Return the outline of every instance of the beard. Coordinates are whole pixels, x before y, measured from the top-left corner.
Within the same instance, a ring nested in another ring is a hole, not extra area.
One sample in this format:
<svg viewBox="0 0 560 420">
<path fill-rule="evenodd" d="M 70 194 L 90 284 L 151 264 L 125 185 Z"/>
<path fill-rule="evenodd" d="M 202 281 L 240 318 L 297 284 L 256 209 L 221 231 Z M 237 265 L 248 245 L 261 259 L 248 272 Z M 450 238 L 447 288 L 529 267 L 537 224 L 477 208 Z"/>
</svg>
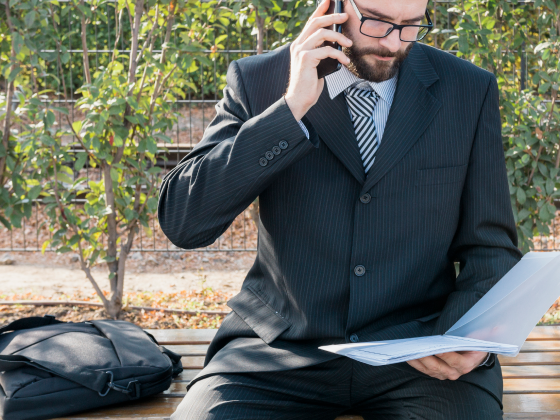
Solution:
<svg viewBox="0 0 560 420">
<path fill-rule="evenodd" d="M 398 71 L 402 63 L 408 55 L 414 43 L 411 42 L 404 50 L 400 50 L 394 53 L 386 49 L 378 47 L 370 46 L 359 49 L 353 45 L 350 47 L 343 47 L 344 54 L 351 60 L 347 67 L 352 73 L 359 78 L 372 82 L 379 83 L 392 78 Z M 366 57 L 370 54 L 374 54 L 381 57 L 394 57 L 393 61 L 386 61 L 376 60 L 376 63 L 373 65 L 367 62 Z"/>
</svg>

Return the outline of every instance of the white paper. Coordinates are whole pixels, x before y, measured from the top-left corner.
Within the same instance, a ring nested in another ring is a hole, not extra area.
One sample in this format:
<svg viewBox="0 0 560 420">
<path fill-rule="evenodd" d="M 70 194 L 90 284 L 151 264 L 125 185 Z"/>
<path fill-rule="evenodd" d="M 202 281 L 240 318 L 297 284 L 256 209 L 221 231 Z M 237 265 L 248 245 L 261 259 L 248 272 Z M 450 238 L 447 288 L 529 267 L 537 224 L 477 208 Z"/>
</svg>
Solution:
<svg viewBox="0 0 560 420">
<path fill-rule="evenodd" d="M 331 352 L 343 355 L 368 364 L 376 366 L 402 362 L 440 353 L 456 351 L 482 351 L 513 356 L 517 355 L 526 338 L 542 316 L 560 295 L 560 252 L 530 252 L 525 255 L 510 271 L 443 335 L 374 342 L 323 346 L 318 348 Z"/>
</svg>

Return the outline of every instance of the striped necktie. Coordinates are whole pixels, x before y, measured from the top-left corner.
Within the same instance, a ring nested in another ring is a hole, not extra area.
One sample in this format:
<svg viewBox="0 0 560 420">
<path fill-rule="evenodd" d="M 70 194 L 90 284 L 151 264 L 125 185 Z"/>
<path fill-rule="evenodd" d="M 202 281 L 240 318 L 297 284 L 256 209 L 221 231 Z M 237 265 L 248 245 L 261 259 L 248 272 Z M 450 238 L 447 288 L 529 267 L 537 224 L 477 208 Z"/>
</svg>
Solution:
<svg viewBox="0 0 560 420">
<path fill-rule="evenodd" d="M 379 146 L 378 136 L 375 124 L 373 120 L 373 111 L 380 97 L 374 90 L 365 90 L 354 87 L 349 87 L 346 91 L 346 100 L 352 115 L 352 119 L 359 148 L 366 175 L 373 163 L 376 152 Z"/>
</svg>

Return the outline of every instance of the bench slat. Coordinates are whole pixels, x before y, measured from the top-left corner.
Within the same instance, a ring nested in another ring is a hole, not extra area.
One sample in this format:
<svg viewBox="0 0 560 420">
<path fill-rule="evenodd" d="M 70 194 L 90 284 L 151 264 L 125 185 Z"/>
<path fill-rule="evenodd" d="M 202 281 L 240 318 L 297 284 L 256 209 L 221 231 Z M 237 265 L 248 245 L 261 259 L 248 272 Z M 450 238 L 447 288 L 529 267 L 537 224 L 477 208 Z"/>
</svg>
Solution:
<svg viewBox="0 0 560 420">
<path fill-rule="evenodd" d="M 560 326 L 536 326 L 532 331 L 528 337 L 526 341 L 545 340 L 560 340 Z"/>
<path fill-rule="evenodd" d="M 205 356 L 209 347 L 208 345 L 202 345 L 199 344 L 195 345 L 165 345 L 166 348 L 182 356 Z"/>
<path fill-rule="evenodd" d="M 560 340 L 556 341 L 550 340 L 542 340 L 538 341 L 531 341 L 525 342 L 520 351 L 522 352 L 556 352 L 560 351 Z"/>
<path fill-rule="evenodd" d="M 560 353 L 544 352 L 533 352 L 531 353 L 520 353 L 515 357 L 506 356 L 500 355 L 498 356 L 501 366 L 511 366 L 534 365 L 560 365 Z"/>
<path fill-rule="evenodd" d="M 560 378 L 560 366 L 548 365 L 535 365 L 533 366 L 502 366 L 502 370 L 503 378 L 513 379 L 530 378 Z"/>
<path fill-rule="evenodd" d="M 163 345 L 172 344 L 209 344 L 216 334 L 218 330 L 216 329 L 203 329 L 199 330 L 193 329 L 178 330 L 174 329 L 144 329 L 154 336 L 159 343 Z"/>
</svg>

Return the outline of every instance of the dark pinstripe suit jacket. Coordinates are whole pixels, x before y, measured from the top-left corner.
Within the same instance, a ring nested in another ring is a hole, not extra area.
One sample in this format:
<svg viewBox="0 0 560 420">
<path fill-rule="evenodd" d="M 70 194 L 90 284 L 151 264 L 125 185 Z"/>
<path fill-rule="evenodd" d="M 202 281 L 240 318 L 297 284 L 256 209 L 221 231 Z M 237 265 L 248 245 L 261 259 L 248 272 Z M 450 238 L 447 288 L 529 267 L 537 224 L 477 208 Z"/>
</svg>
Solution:
<svg viewBox="0 0 560 420">
<path fill-rule="evenodd" d="M 223 100 L 217 104 L 217 115 L 206 131 L 203 139 L 162 181 L 158 211 L 161 227 L 172 243 L 188 250 L 213 243 L 257 196 L 261 197 L 257 257 L 238 294 L 227 303 L 232 309 L 212 343 L 200 377 L 217 372 L 284 370 L 319 363 L 339 356 L 316 349 L 320 344 L 349 342 L 354 333 L 362 341 L 442 334 L 521 259 L 509 196 L 502 143 L 496 78 L 490 73 L 448 53 L 417 43 L 402 65 L 392 107 L 374 165 L 366 178 L 344 96 L 330 100 L 326 88 L 303 120 L 311 134 L 307 140 L 282 96 L 289 82 L 289 44 L 268 54 L 240 59 L 230 64 Z M 460 378 L 480 385 L 501 399 L 502 379 L 498 362 L 490 369 L 477 369 Z M 403 362 L 394 366 L 422 375 Z M 365 275 L 355 275 L 356 265 L 365 266 Z M 460 262 L 460 275 L 456 278 L 454 261 Z"/>
</svg>

